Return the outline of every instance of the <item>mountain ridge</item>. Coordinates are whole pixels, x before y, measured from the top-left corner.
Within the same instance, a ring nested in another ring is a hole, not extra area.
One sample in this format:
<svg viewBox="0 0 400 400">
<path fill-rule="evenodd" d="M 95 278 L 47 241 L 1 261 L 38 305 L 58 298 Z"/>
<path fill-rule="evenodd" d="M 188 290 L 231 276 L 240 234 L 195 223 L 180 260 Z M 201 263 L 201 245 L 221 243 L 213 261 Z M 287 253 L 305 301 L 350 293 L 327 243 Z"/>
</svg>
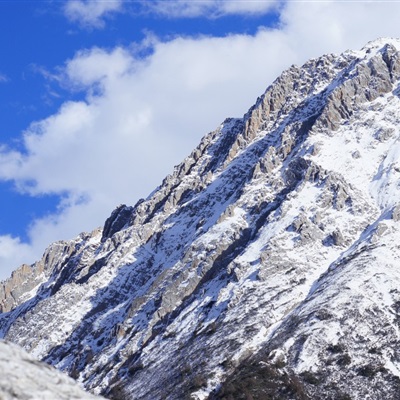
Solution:
<svg viewBox="0 0 400 400">
<path fill-rule="evenodd" d="M 380 38 L 358 51 L 348 51 L 339 56 L 327 55 L 309 61 L 301 67 L 293 66 L 280 75 L 242 118 L 227 119 L 217 130 L 205 136 L 195 150 L 176 168 L 149 197 L 133 206 L 118 206 L 100 229 L 82 234 L 74 240 L 54 243 L 39 262 L 22 268 L 0 287 L 0 335 L 22 346 L 35 356 L 70 374 L 89 390 L 110 398 L 197 398 L 237 396 L 247 390 L 255 399 L 270 385 L 270 395 L 286 398 L 388 396 L 372 398 L 392 398 L 399 393 L 397 355 L 389 353 L 398 341 L 397 320 L 397 247 L 399 211 L 399 117 L 400 40 Z M 378 327 L 390 331 L 390 350 L 370 354 L 372 340 L 384 340 L 363 320 L 370 321 L 375 302 Z M 351 338 L 357 322 L 368 334 L 363 347 Z M 264 387 L 243 387 L 236 383 L 253 381 L 250 365 L 255 376 L 263 376 Z M 356 291 L 353 282 L 372 290 L 371 301 Z M 354 289 L 343 294 L 335 280 Z M 381 289 L 375 281 L 379 275 L 385 284 Z M 381 356 L 384 363 L 369 368 Z M 347 376 L 352 378 L 345 389 L 342 383 Z M 338 305 L 332 310 L 326 305 L 331 301 Z M 368 379 L 374 379 L 374 387 L 367 387 Z"/>
</svg>

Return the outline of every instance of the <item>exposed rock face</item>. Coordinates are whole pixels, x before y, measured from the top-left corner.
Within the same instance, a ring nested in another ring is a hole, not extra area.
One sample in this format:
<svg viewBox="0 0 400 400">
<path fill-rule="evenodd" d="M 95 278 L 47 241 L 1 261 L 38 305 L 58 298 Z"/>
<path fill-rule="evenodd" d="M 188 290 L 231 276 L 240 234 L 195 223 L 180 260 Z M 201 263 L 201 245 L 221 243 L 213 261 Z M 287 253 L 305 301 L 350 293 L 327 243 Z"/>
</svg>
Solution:
<svg viewBox="0 0 400 400">
<path fill-rule="evenodd" d="M 11 278 L 0 283 L 0 312 L 7 312 L 28 300 L 36 299 L 39 302 L 41 298 L 41 291 L 51 283 L 53 292 L 66 281 L 64 278 L 71 272 L 64 266 L 69 263 L 72 264 L 77 256 L 81 257 L 82 250 L 85 254 L 85 247 L 93 237 L 98 237 L 99 230 L 95 230 L 90 234 L 83 233 L 74 240 L 70 241 L 62 241 L 54 243 L 46 250 L 41 260 L 30 266 L 23 265 L 12 273 Z M 52 281 L 44 285 L 42 284 L 50 279 L 50 276 Z"/>
<path fill-rule="evenodd" d="M 132 214 L 132 207 L 128 207 L 125 205 L 121 205 L 115 209 L 112 213 L 110 217 L 106 220 L 103 231 L 101 241 L 103 242 L 108 239 L 112 237 L 115 233 L 121 230 L 128 225 L 130 218 Z"/>
<path fill-rule="evenodd" d="M 399 304 L 398 237 L 400 232 L 394 221 L 385 219 L 387 230 L 377 243 L 372 240 L 375 228 L 366 229 L 364 240 L 354 244 L 352 250 L 337 260 L 316 282 L 306 297 L 273 332 L 261 350 L 243 362 L 227 380 L 213 399 L 229 398 L 242 399 L 241 394 L 251 394 L 253 399 L 277 398 L 312 399 L 318 398 L 329 399 L 398 399 L 400 392 L 400 378 L 397 371 L 400 338 L 398 332 Z"/>
<path fill-rule="evenodd" d="M 400 368 L 398 321 L 399 279 L 397 268 L 400 258 L 399 240 L 400 156 L 399 42 L 394 39 L 369 43 L 362 51 L 324 56 L 283 72 L 242 119 L 227 119 L 217 130 L 205 136 L 199 145 L 150 196 L 133 207 L 119 206 L 101 229 L 73 240 L 52 245 L 42 260 L 31 267 L 25 267 L 4 285 L 0 296 L 5 312 L 0 317 L 1 335 L 79 380 L 87 389 L 114 399 L 170 399 L 218 397 L 238 399 L 247 394 L 260 399 L 266 392 L 273 398 L 372 398 L 393 399 L 398 397 Z"/>
<path fill-rule="evenodd" d="M 75 399 L 90 400 L 102 399 L 85 392 L 69 377 L 52 367 L 36 360 L 22 349 L 15 345 L 4 341 L 0 341 L 0 398 L 4 400 L 67 400 Z"/>
</svg>

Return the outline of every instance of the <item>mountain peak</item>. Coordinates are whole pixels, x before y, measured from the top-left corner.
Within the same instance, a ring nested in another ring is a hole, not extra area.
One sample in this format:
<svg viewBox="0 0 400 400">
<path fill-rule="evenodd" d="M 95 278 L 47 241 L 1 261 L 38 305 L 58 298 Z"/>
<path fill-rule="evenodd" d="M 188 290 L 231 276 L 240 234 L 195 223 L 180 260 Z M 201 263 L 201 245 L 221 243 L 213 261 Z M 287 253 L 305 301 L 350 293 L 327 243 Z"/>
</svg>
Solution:
<svg viewBox="0 0 400 400">
<path fill-rule="evenodd" d="M 367 43 L 361 50 L 367 52 L 371 50 L 375 50 L 378 51 L 388 45 L 392 46 L 398 50 L 400 49 L 400 40 L 399 38 L 387 37 L 381 37 Z"/>
</svg>

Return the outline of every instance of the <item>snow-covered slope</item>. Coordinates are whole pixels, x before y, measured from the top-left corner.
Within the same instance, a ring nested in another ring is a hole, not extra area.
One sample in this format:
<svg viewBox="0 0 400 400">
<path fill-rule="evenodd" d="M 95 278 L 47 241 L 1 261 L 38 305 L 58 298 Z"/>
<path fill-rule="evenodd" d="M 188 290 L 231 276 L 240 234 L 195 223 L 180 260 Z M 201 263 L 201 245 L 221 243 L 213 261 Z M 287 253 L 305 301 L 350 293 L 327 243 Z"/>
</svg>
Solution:
<svg viewBox="0 0 400 400">
<path fill-rule="evenodd" d="M 25 400 L 29 399 L 36 400 L 69 400 L 73 399 L 92 400 L 101 399 L 85 392 L 70 378 L 58 371 L 56 369 L 38 361 L 14 344 L 8 342 L 0 341 L 0 398 L 3 400 Z"/>
<path fill-rule="evenodd" d="M 0 289 L 3 312 L 0 316 L 1 335 L 79 380 L 89 390 L 116 399 L 171 399 L 216 397 L 239 398 L 248 390 L 258 399 L 270 389 L 276 398 L 394 399 L 399 396 L 400 357 L 397 350 L 400 335 L 398 322 L 400 294 L 398 290 L 400 195 L 400 88 L 400 41 L 391 39 L 373 41 L 360 51 L 322 57 L 284 71 L 242 119 L 227 119 L 217 130 L 205 136 L 201 143 L 148 198 L 131 207 L 119 206 L 101 229 L 80 236 L 73 241 L 53 244 L 37 264 L 22 267 Z M 237 382 L 253 382 L 247 389 Z M 254 379 L 264 383 L 259 388 Z"/>
</svg>

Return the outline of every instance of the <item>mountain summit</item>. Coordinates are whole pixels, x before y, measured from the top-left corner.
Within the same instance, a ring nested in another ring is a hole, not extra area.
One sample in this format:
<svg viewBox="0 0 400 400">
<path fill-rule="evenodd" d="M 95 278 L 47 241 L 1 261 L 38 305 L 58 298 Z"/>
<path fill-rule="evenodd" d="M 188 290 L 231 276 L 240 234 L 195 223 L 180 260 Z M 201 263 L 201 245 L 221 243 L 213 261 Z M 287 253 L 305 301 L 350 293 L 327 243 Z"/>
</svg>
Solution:
<svg viewBox="0 0 400 400">
<path fill-rule="evenodd" d="M 0 287 L 0 336 L 25 348 L 32 355 L 68 373 L 90 391 L 112 399 L 365 399 L 397 399 L 400 395 L 400 160 L 400 39 L 378 39 L 360 50 L 325 56 L 286 70 L 266 91 L 242 118 L 226 120 L 217 130 L 205 136 L 199 145 L 148 198 L 132 206 L 120 205 L 105 222 L 104 228 L 49 246 L 41 260 L 31 266 L 22 266 Z"/>
</svg>

